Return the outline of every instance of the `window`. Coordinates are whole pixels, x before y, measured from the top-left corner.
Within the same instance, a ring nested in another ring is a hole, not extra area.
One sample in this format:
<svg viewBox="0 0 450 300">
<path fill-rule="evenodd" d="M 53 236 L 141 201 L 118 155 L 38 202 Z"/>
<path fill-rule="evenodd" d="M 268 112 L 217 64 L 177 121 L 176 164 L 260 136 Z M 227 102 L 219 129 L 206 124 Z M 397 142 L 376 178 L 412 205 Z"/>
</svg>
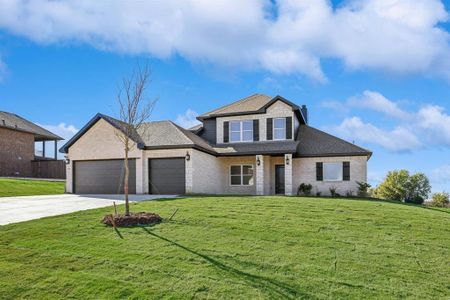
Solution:
<svg viewBox="0 0 450 300">
<path fill-rule="evenodd" d="M 328 163 L 323 163 L 323 180 L 326 181 L 342 181 L 343 177 L 343 166 L 342 162 L 332 162 Z"/>
<path fill-rule="evenodd" d="M 235 185 L 246 186 L 253 185 L 253 166 L 251 165 L 232 165 L 230 168 L 230 183 L 231 185 Z"/>
<path fill-rule="evenodd" d="M 273 139 L 276 140 L 282 140 L 286 139 L 286 118 L 274 118 L 273 121 Z"/>
<path fill-rule="evenodd" d="M 251 120 L 248 120 L 244 121 L 230 121 L 230 141 L 233 142 L 242 142 L 253 141 L 253 121 Z"/>
</svg>

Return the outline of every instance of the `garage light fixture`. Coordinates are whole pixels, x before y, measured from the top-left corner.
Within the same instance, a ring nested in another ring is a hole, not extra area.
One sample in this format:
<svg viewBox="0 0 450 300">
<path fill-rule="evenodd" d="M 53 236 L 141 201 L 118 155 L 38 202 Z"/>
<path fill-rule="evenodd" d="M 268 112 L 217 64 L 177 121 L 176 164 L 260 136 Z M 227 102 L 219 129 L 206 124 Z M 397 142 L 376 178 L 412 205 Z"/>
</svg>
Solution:
<svg viewBox="0 0 450 300">
<path fill-rule="evenodd" d="M 186 161 L 189 161 L 190 160 L 190 156 L 189 152 L 186 152 Z"/>
<path fill-rule="evenodd" d="M 290 161 L 288 156 L 286 156 L 286 160 L 284 161 L 286 161 L 286 165 L 289 165 Z"/>
<path fill-rule="evenodd" d="M 257 162 L 256 160 L 257 166 L 260 166 L 261 162 L 259 157 L 257 157 Z"/>
<path fill-rule="evenodd" d="M 70 164 L 70 159 L 68 158 L 66 158 L 65 161 L 66 164 Z"/>
</svg>

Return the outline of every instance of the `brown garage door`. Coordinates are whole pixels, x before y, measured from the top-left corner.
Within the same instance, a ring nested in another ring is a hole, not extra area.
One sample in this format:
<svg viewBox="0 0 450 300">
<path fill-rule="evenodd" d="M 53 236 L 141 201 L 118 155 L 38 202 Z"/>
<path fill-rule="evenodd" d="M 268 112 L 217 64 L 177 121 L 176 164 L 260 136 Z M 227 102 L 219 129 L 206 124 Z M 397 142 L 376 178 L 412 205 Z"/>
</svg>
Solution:
<svg viewBox="0 0 450 300">
<path fill-rule="evenodd" d="M 124 169 L 124 160 L 98 160 L 94 161 L 74 161 L 74 192 L 80 194 L 120 194 L 124 193 L 123 187 Z M 129 194 L 136 194 L 136 161 L 132 158 L 129 162 Z"/>
<path fill-rule="evenodd" d="M 149 190 L 151 194 L 185 194 L 185 158 L 166 158 L 164 159 L 149 159 Z"/>
</svg>

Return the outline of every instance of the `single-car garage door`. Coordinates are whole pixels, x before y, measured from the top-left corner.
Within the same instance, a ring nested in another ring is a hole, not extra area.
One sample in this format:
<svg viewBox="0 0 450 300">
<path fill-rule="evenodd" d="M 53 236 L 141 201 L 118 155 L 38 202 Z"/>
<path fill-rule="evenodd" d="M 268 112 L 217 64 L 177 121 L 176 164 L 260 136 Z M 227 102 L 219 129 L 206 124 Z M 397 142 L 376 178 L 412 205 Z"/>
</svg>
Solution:
<svg viewBox="0 0 450 300">
<path fill-rule="evenodd" d="M 149 159 L 149 190 L 151 194 L 185 194 L 185 158 L 165 158 L 163 159 Z"/>
<path fill-rule="evenodd" d="M 80 194 L 123 194 L 124 168 L 124 160 L 118 160 L 107 160 L 85 161 L 74 161 L 74 192 Z M 134 159 L 130 159 L 128 163 L 129 167 L 129 194 L 136 194 L 136 162 Z"/>
</svg>

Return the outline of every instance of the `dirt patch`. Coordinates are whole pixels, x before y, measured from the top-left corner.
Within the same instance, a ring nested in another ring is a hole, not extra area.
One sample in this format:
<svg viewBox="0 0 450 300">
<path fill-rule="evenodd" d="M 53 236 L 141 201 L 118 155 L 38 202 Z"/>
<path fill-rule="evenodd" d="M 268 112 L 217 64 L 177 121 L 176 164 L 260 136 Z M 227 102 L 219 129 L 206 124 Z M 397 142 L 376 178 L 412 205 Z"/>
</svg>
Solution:
<svg viewBox="0 0 450 300">
<path fill-rule="evenodd" d="M 128 227 L 140 225 L 151 225 L 159 223 L 163 220 L 158 214 L 152 213 L 142 212 L 137 213 L 133 213 L 128 216 L 122 215 L 114 215 L 110 214 L 105 216 L 102 221 L 102 223 L 109 226 L 122 227 Z"/>
</svg>

